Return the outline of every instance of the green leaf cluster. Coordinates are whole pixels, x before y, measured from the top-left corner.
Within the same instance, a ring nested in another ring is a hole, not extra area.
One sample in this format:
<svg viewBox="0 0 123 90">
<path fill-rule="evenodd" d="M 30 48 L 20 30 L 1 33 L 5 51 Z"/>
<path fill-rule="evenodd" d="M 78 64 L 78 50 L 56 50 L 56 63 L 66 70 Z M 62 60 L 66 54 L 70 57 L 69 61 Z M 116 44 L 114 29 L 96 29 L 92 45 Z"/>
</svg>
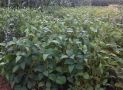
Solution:
<svg viewBox="0 0 123 90">
<path fill-rule="evenodd" d="M 75 16 L 71 14 L 64 14 L 62 17 L 58 15 L 58 13 L 48 15 L 37 10 L 23 9 L 22 10 L 0 9 L 0 26 L 1 32 L 7 29 L 11 30 L 10 29 L 9 25 L 10 27 L 11 19 L 14 23 L 14 27 L 15 35 L 12 40 L 8 42 L 4 42 L 4 40 L 0 40 L 0 68 L 1 74 L 5 75 L 5 76 L 9 81 L 12 87 L 16 90 L 105 90 L 106 88 L 119 89 L 123 89 L 122 84 L 123 76 L 122 78 L 123 70 L 123 43 L 122 39 L 123 35 L 122 31 L 122 27 L 120 27 L 109 20 L 109 16 L 105 16 L 96 17 L 96 15 L 84 13 L 80 16 Z M 22 35 L 18 37 L 18 32 Z M 15 18 L 16 15 L 16 20 Z"/>
</svg>

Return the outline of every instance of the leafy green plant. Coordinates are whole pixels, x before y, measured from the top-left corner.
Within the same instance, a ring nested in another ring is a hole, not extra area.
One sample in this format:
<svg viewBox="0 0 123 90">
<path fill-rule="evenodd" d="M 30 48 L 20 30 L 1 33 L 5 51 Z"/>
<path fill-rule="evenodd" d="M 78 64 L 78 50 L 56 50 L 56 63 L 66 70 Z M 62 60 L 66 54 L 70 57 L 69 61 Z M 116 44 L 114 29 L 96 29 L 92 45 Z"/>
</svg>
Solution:
<svg viewBox="0 0 123 90">
<path fill-rule="evenodd" d="M 8 9 L 2 9 L 0 15 L 0 21 L 0 27 L 3 32 L 6 28 L 10 30 L 9 26 L 13 22 L 15 32 L 16 30 L 15 36 L 13 36 L 11 40 L 7 42 L 1 42 L 4 40 L 1 40 L 0 47 L 0 68 L 1 74 L 5 75 L 5 76 L 9 81 L 14 90 L 18 90 L 22 89 L 23 90 L 94 90 L 117 89 L 122 89 L 122 72 L 123 74 L 122 65 L 123 42 L 122 39 L 123 35 L 120 27 L 114 24 L 110 20 L 109 15 L 102 15 L 97 17 L 93 12 L 88 10 L 81 12 L 75 16 L 76 12 L 74 12 L 67 14 L 61 11 L 52 13 L 43 13 L 39 10 L 29 9 L 16 10 Z M 18 33 L 23 35 L 18 37 Z M 91 10 L 97 10 L 97 7 Z M 117 15 L 111 14 L 111 17 Z M 59 14 L 63 14 L 62 16 Z M 82 15 L 79 14 L 83 13 Z"/>
</svg>

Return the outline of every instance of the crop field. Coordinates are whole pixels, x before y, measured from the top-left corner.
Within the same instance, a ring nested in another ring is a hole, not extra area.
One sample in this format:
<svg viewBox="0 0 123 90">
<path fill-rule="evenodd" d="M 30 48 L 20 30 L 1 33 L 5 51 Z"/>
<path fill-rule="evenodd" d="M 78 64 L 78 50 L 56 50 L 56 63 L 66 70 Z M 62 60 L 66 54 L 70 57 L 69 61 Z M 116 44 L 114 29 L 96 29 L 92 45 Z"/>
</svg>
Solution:
<svg viewBox="0 0 123 90">
<path fill-rule="evenodd" d="M 70 7 L 67 8 L 61 7 L 53 9 L 51 8 L 43 12 L 39 9 L 30 9 L 28 8 L 24 9 L 20 9 L 0 8 L 0 69 L 1 75 L 5 76 L 11 86 L 15 90 L 123 90 L 123 14 L 122 7 L 111 6 L 103 7 L 91 7 L 78 7 L 74 8 Z"/>
</svg>

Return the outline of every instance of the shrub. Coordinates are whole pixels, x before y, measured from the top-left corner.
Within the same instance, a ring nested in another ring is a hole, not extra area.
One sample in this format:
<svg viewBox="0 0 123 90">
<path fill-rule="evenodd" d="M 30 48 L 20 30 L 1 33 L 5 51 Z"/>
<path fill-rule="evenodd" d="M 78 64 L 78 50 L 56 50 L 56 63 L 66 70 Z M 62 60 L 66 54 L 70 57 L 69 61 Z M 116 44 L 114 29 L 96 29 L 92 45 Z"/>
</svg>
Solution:
<svg viewBox="0 0 123 90">
<path fill-rule="evenodd" d="M 14 10 L 16 11 L 10 10 L 5 12 L 3 10 L 1 15 L 3 15 L 7 12 L 7 16 L 3 19 L 13 18 L 12 16 L 18 15 L 17 21 L 20 20 L 16 29 L 25 35 L 18 38 L 13 36 L 13 39 L 8 42 L 4 42 L 0 43 L 0 68 L 1 74 L 5 75 L 5 76 L 10 82 L 12 87 L 16 90 L 21 90 L 19 89 L 26 90 L 105 90 L 106 88 L 115 89 L 122 89 L 122 72 L 123 74 L 122 67 L 122 55 L 123 51 L 122 40 L 122 31 L 120 31 L 121 28 L 116 25 L 114 25 L 108 20 L 109 16 L 101 16 L 97 17 L 93 14 L 84 13 L 80 16 L 75 16 L 74 17 L 75 13 L 69 15 L 64 13 L 64 16 L 58 17 L 57 13 L 52 15 L 52 14 L 48 15 L 37 10 L 27 10 L 29 9 L 23 10 Z M 4 25 L 2 26 L 6 25 L 6 21 L 0 24 Z"/>
</svg>

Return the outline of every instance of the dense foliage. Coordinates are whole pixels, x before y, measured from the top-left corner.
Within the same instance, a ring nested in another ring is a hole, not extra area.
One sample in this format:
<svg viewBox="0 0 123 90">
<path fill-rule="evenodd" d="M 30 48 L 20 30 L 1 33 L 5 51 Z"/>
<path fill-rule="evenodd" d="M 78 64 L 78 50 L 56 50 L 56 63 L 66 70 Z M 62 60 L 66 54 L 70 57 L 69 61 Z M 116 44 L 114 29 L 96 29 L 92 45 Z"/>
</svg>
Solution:
<svg viewBox="0 0 123 90">
<path fill-rule="evenodd" d="M 14 90 L 106 90 L 104 89 L 118 90 L 116 89 L 122 90 L 123 88 L 122 84 L 123 76 L 122 78 L 123 70 L 123 44 L 122 37 L 123 39 L 122 25 L 120 17 L 120 11 L 115 14 L 111 10 L 107 10 L 107 13 L 103 12 L 101 8 L 95 8 L 90 10 L 82 8 L 78 8 L 77 14 L 74 9 L 63 9 L 63 10 L 48 14 L 47 13 L 43 13 L 39 10 L 27 9 L 16 10 L 6 9 L 0 9 L 0 43 L 0 68 L 1 74 L 5 76 L 9 81 Z M 12 34 L 9 38 L 5 37 L 5 34 L 8 30 Z M 73 12 L 69 11 L 73 10 Z"/>
</svg>

